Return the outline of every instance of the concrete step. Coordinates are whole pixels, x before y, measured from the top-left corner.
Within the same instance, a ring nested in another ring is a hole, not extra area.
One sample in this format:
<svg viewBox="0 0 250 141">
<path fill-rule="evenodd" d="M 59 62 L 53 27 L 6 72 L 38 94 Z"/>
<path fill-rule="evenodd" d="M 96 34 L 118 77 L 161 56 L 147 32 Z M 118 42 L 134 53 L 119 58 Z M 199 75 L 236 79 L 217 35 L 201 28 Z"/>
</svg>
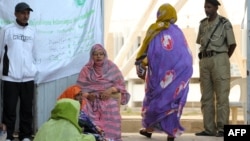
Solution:
<svg viewBox="0 0 250 141">
<path fill-rule="evenodd" d="M 182 125 L 185 129 L 185 133 L 193 133 L 201 131 L 205 128 L 203 128 L 203 123 L 201 115 L 197 115 L 199 116 L 183 116 L 181 120 L 181 123 Z M 141 127 L 142 129 L 141 122 L 141 117 L 139 116 L 122 116 L 122 132 L 125 133 L 138 133 Z M 244 124 L 243 116 L 238 116 L 240 117 L 237 124 Z M 231 119 L 230 122 L 231 124 Z"/>
<path fill-rule="evenodd" d="M 193 133 L 198 132 L 204 129 L 203 127 L 202 114 L 200 110 L 200 108 L 189 107 L 185 107 L 181 118 L 181 123 L 182 125 L 185 129 L 185 133 Z M 141 125 L 141 119 L 142 119 L 140 115 L 140 108 L 133 108 L 131 109 L 127 109 L 127 111 L 122 110 L 122 132 L 125 133 L 138 133 L 138 132 L 142 126 Z M 244 124 L 243 110 L 239 110 L 238 113 L 238 120 L 237 124 Z M 231 118 L 232 116 L 230 114 L 230 124 L 232 124 L 232 120 Z"/>
</svg>

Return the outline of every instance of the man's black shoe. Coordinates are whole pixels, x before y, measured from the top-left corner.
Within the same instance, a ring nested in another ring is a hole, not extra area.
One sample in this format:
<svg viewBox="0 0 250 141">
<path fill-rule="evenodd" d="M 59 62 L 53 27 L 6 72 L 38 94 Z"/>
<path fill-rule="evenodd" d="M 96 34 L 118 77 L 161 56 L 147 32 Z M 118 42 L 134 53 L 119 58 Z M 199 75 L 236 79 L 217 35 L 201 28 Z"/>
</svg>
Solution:
<svg viewBox="0 0 250 141">
<path fill-rule="evenodd" d="M 216 137 L 224 137 L 224 132 L 222 131 L 218 131 L 216 135 Z"/>
<path fill-rule="evenodd" d="M 147 138 L 151 138 L 152 134 L 152 133 L 147 132 L 146 129 L 141 129 L 139 132 L 140 134 L 146 136 Z"/>
<path fill-rule="evenodd" d="M 201 132 L 195 133 L 196 136 L 214 136 L 214 134 L 209 134 L 205 131 L 203 131 Z"/>
</svg>

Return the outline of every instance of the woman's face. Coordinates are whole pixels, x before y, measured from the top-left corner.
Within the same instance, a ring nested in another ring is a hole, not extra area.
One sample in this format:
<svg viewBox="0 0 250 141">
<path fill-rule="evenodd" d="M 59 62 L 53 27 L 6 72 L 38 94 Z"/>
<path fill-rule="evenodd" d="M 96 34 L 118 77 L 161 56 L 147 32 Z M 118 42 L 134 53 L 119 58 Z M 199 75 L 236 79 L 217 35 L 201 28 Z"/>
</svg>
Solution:
<svg viewBox="0 0 250 141">
<path fill-rule="evenodd" d="M 76 95 L 75 94 L 74 99 L 80 102 L 81 104 L 82 100 L 82 95 L 83 95 L 81 91 Z"/>
<path fill-rule="evenodd" d="M 93 52 L 93 58 L 94 62 L 102 62 L 104 60 L 105 56 L 104 52 L 101 50 L 97 50 Z"/>
</svg>

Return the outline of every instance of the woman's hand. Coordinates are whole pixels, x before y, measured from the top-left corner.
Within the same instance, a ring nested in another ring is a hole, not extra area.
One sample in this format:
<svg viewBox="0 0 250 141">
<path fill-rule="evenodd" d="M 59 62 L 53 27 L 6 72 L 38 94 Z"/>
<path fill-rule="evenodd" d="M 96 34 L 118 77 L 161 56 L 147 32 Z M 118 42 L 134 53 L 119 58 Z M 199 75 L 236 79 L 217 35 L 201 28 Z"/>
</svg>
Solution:
<svg viewBox="0 0 250 141">
<path fill-rule="evenodd" d="M 90 101 L 94 101 L 96 97 L 95 95 L 90 93 L 85 93 L 87 94 L 82 94 Z"/>
<path fill-rule="evenodd" d="M 137 76 L 142 79 L 145 80 L 146 73 L 147 69 L 146 68 L 143 64 L 138 64 L 140 65 L 136 65 L 136 68 Z"/>
<path fill-rule="evenodd" d="M 105 100 L 109 99 L 112 93 L 116 91 L 113 91 L 116 89 L 113 87 L 111 87 L 107 89 L 102 93 L 101 92 L 100 98 L 101 100 Z"/>
<path fill-rule="evenodd" d="M 96 126 L 97 129 L 99 134 L 103 135 L 104 133 L 104 131 L 98 126 Z"/>
</svg>

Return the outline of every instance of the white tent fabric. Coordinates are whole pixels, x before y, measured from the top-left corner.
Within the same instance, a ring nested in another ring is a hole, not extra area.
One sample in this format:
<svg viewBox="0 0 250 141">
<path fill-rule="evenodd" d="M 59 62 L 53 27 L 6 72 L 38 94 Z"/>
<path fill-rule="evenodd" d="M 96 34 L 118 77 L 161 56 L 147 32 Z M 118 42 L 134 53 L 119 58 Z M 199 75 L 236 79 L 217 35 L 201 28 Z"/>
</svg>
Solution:
<svg viewBox="0 0 250 141">
<path fill-rule="evenodd" d="M 34 10 L 30 15 L 29 24 L 37 30 L 35 45 L 35 63 L 39 71 L 36 79 L 36 83 L 41 83 L 51 81 L 78 73 L 82 67 L 87 61 L 89 57 L 89 51 L 92 45 L 96 43 L 100 43 L 103 44 L 103 15 L 102 0 L 87 0 L 89 1 L 81 0 L 52 0 L 35 1 L 31 0 L 23 0 Z M 17 0 L 2 0 L 0 3 L 0 27 L 1 27 L 15 20 L 14 13 L 14 8 L 17 3 L 21 1 Z"/>
</svg>

